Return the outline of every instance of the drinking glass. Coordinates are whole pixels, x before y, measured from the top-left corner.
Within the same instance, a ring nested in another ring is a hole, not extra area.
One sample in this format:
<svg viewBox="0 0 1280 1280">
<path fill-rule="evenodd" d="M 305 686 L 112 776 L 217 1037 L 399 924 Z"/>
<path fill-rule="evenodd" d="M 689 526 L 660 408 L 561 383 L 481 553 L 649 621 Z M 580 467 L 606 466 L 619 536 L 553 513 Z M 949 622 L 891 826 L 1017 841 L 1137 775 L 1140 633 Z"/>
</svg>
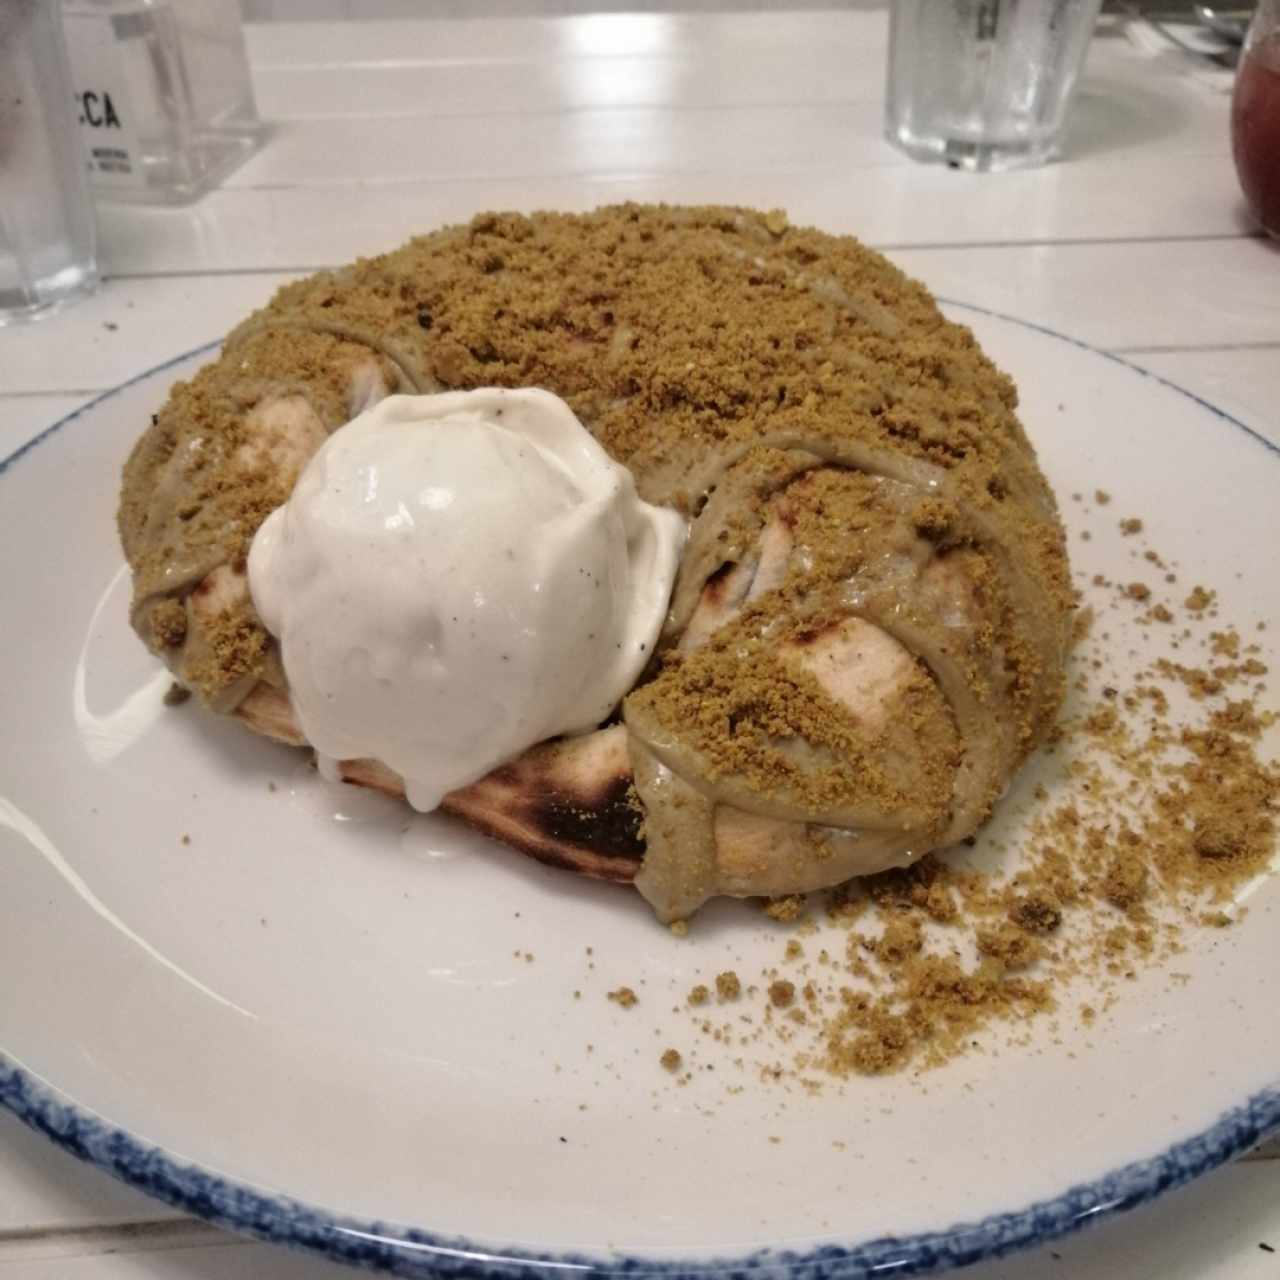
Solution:
<svg viewBox="0 0 1280 1280">
<path fill-rule="evenodd" d="M 0 325 L 36 317 L 96 288 L 95 227 L 72 106 L 72 95 L 56 0 L 0 0 Z"/>
<path fill-rule="evenodd" d="M 942 162 L 969 170 L 999 170 L 1042 164 L 1059 154 L 1071 99 L 1102 0 L 892 0 L 885 128 L 887 138 L 917 160 Z"/>
</svg>

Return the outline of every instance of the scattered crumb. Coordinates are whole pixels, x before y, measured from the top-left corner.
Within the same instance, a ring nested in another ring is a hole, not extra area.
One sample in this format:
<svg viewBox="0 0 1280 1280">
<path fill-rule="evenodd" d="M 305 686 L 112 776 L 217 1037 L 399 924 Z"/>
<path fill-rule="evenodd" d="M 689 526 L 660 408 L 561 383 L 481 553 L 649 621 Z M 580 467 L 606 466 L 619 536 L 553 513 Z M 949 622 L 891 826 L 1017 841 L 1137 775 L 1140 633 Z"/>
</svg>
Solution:
<svg viewBox="0 0 1280 1280">
<path fill-rule="evenodd" d="M 764 912 L 775 920 L 781 922 L 791 922 L 803 915 L 805 902 L 803 895 L 790 895 L 785 897 L 767 900 L 764 905 Z"/>
<path fill-rule="evenodd" d="M 737 1000 L 741 993 L 741 986 L 739 978 L 735 971 L 730 970 L 718 974 L 716 978 L 716 987 L 719 998 L 724 1001 Z"/>
<path fill-rule="evenodd" d="M 769 996 L 774 1007 L 782 1008 L 788 1007 L 793 1003 L 795 995 L 795 988 L 792 982 L 784 980 L 779 980 L 772 983 L 769 988 Z"/>
</svg>

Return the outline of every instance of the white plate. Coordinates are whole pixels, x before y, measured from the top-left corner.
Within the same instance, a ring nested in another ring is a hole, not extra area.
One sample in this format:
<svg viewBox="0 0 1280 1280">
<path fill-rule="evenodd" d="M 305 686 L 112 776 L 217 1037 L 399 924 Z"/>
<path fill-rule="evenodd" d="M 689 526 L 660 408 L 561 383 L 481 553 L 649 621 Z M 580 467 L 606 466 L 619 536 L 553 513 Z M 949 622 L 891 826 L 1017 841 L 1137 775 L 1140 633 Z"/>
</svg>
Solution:
<svg viewBox="0 0 1280 1280">
<path fill-rule="evenodd" d="M 456 826 L 354 792 L 333 793 L 294 754 L 194 710 L 161 707 L 167 680 L 126 627 L 127 586 L 112 524 L 120 464 L 172 380 L 196 369 L 208 350 L 183 357 L 99 399 L 6 463 L 0 478 L 0 548 L 5 584 L 0 816 L 0 1100 L 61 1143 L 172 1203 L 240 1229 L 412 1274 L 507 1274 L 510 1259 L 680 1274 L 708 1267 L 846 1277 L 880 1265 L 900 1273 L 1001 1252 L 1141 1200 L 1223 1161 L 1280 1121 L 1280 1027 L 1273 984 L 1280 962 L 1277 880 L 1258 886 L 1242 925 L 1201 937 L 1177 965 L 1191 981 L 1144 973 L 1098 1032 L 1044 1022 L 1029 1045 L 969 1056 L 927 1075 L 852 1080 L 812 1096 L 797 1084 L 764 1084 L 696 1041 L 686 1014 L 673 1012 L 691 985 L 729 966 L 751 975 L 779 958 L 779 935 L 747 904 L 717 903 L 682 941 L 656 925 L 639 896 L 537 866 Z M 1109 488 L 1117 514 L 1140 513 L 1161 550 L 1254 617 L 1280 618 L 1276 547 L 1280 452 L 1209 406 L 1116 360 L 1028 325 L 952 306 L 1022 389 L 1023 416 L 1060 494 Z M 1120 573 L 1131 548 L 1094 520 L 1094 541 L 1071 540 L 1078 570 Z M 701 1070 L 681 1086 L 657 1064 L 666 1046 L 696 1050 Z M 641 995 L 630 1011 L 604 998 L 625 983 Z"/>
</svg>

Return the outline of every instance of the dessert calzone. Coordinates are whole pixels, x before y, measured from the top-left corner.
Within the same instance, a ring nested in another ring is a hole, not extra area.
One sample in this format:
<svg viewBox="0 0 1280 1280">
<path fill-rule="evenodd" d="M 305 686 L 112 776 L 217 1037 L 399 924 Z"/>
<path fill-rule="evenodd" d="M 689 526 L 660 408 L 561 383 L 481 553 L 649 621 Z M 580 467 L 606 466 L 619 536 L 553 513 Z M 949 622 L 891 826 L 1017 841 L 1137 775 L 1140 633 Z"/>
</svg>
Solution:
<svg viewBox="0 0 1280 1280">
<path fill-rule="evenodd" d="M 1016 414 L 1016 392 L 963 327 L 944 319 L 927 291 L 854 239 L 791 226 L 777 211 L 625 205 L 583 214 L 485 214 L 387 253 L 289 284 L 227 337 L 219 358 L 176 386 L 125 464 L 118 528 L 133 575 L 132 625 L 203 705 L 284 742 L 315 749 L 324 773 L 454 814 L 525 853 L 594 877 L 634 883 L 662 920 L 684 919 L 710 897 L 796 894 L 901 865 L 972 836 L 1053 722 L 1063 697 L 1074 599 L 1057 505 Z"/>
</svg>

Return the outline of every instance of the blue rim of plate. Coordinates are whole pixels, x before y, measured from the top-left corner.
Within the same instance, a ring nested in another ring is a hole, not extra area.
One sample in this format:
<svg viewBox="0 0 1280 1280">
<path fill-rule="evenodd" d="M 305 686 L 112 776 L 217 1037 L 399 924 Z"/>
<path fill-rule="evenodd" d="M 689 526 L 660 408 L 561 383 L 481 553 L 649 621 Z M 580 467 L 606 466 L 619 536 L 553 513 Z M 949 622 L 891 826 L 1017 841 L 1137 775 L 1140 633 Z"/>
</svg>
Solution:
<svg viewBox="0 0 1280 1280">
<path fill-rule="evenodd" d="M 658 1259 L 641 1255 L 548 1254 L 505 1248 L 499 1253 L 465 1239 L 381 1222 L 348 1218 L 241 1183 L 180 1160 L 63 1098 L 0 1049 L 0 1104 L 59 1147 L 162 1202 L 225 1229 L 364 1268 L 407 1277 L 437 1277 L 441 1280 L 486 1280 L 542 1274 L 654 1276 L 672 1280 L 713 1275 L 719 1280 L 857 1280 L 862 1277 L 917 1275 L 960 1267 L 1042 1244 L 1145 1203 L 1224 1164 L 1280 1128 L 1280 1082 L 1224 1113 L 1212 1126 L 1154 1156 L 1134 1162 L 1027 1207 L 932 1232 L 799 1251 L 763 1249 L 739 1257 Z M 1044 326 L 971 304 L 939 297 L 938 303 L 1019 325 L 1103 357 L 1184 396 L 1280 457 L 1280 448 L 1252 428 L 1205 399 L 1118 356 Z M 214 348 L 217 342 L 200 346 L 133 377 L 62 418 L 0 462 L 0 475 L 62 427 L 125 388 Z"/>
</svg>

